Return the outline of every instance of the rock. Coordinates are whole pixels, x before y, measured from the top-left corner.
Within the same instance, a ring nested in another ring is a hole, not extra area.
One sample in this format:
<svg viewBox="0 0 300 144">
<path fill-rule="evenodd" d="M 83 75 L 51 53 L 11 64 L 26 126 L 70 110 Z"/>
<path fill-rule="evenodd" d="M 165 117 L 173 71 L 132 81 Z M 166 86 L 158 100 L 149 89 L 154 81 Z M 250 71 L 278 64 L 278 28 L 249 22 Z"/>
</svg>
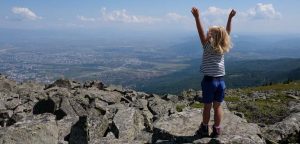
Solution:
<svg viewBox="0 0 300 144">
<path fill-rule="evenodd" d="M 109 85 L 108 87 L 104 88 L 106 91 L 115 91 L 123 93 L 125 93 L 125 91 L 121 85 Z"/>
<path fill-rule="evenodd" d="M 126 109 L 126 106 L 122 104 L 118 103 L 118 104 L 109 105 L 106 107 L 106 111 L 105 115 L 109 120 L 113 120 L 113 119 L 115 115 L 118 111 L 119 110 Z"/>
<path fill-rule="evenodd" d="M 0 112 L 6 110 L 5 104 L 4 104 L 3 100 L 0 99 Z"/>
<path fill-rule="evenodd" d="M 101 89 L 101 91 L 97 91 L 97 98 L 98 98 L 108 103 L 108 104 L 112 104 L 117 103 L 121 101 L 122 94 L 118 92 L 113 91 L 113 92 L 102 91 Z"/>
<path fill-rule="evenodd" d="M 16 86 L 16 82 L 15 82 L 11 80 L 7 79 L 8 78 L 4 76 L 3 78 L 3 75 L 0 79 L 0 91 L 3 92 L 7 92 L 14 91 Z"/>
<path fill-rule="evenodd" d="M 55 86 L 58 87 L 70 89 L 74 89 L 82 87 L 81 86 L 79 82 L 78 84 L 78 82 L 65 79 L 59 79 L 57 80 L 53 83 L 45 86 L 45 90 L 47 90 L 47 89 L 55 87 Z"/>
<path fill-rule="evenodd" d="M 146 142 L 148 144 L 152 142 L 152 139 L 153 133 L 148 132 L 144 131 L 142 131 L 138 133 L 135 139 L 136 140 L 141 141 L 145 144 Z"/>
<path fill-rule="evenodd" d="M 148 108 L 153 115 L 156 115 L 156 117 L 160 117 L 166 115 L 170 115 L 176 112 L 175 105 L 171 102 L 169 102 L 160 98 L 159 96 L 154 96 L 154 97 L 147 99 L 149 100 L 148 103 Z"/>
<path fill-rule="evenodd" d="M 59 138 L 58 136 L 58 142 L 61 143 L 69 142 L 71 130 L 72 126 L 76 124 L 77 121 L 79 121 L 79 117 L 73 117 L 67 116 L 62 119 L 58 120 L 57 121 L 57 125 L 59 130 L 58 134 Z"/>
<path fill-rule="evenodd" d="M 89 136 L 89 140 L 91 140 L 103 137 L 105 133 L 108 128 L 109 124 L 108 119 L 104 116 L 101 117 L 97 116 L 99 117 L 91 116 L 93 117 L 88 117 L 88 128 Z"/>
<path fill-rule="evenodd" d="M 244 118 L 245 117 L 243 113 L 239 112 L 233 111 L 233 115 L 234 114 L 240 117 L 240 118 Z"/>
<path fill-rule="evenodd" d="M 11 116 L 12 118 L 13 112 L 12 110 L 4 110 L 6 111 L 1 111 L 0 114 L 0 126 L 2 127 L 6 127 L 8 125 L 10 124 L 7 124 L 10 118 Z"/>
<path fill-rule="evenodd" d="M 262 129 L 263 134 L 266 139 L 280 143 L 289 143 L 289 137 L 295 136 L 293 137 L 298 137 L 298 141 L 299 140 L 300 126 L 300 112 L 297 113 L 293 113 L 289 116 L 280 122 L 278 122 L 272 125 L 270 125 Z"/>
<path fill-rule="evenodd" d="M 152 94 L 148 94 L 144 92 L 136 92 L 137 96 L 136 98 L 139 99 L 147 99 L 153 97 L 153 95 Z"/>
<path fill-rule="evenodd" d="M 293 94 L 289 94 L 286 96 L 292 99 L 299 100 L 300 98 L 299 96 L 291 95 Z"/>
<path fill-rule="evenodd" d="M 19 122 L 12 126 L 0 129 L 0 143 L 18 144 L 22 143 L 23 144 L 39 144 L 37 143 L 49 144 L 58 143 L 58 128 L 55 121 L 55 116 L 54 116 L 50 114 L 42 114 L 44 115 L 40 115 L 29 117 L 27 117 L 25 121 Z"/>
<path fill-rule="evenodd" d="M 215 143 L 220 143 L 218 140 L 210 138 L 203 138 L 193 141 L 193 144 L 202 144 Z"/>
<path fill-rule="evenodd" d="M 27 115 L 24 113 L 14 113 L 8 120 L 7 122 L 7 126 L 11 126 L 11 125 L 15 124 L 15 123 L 20 121 L 24 119 L 22 118 L 25 118 Z"/>
<path fill-rule="evenodd" d="M 182 96 L 180 96 L 180 99 L 184 99 L 189 101 L 193 101 L 199 99 L 199 97 L 202 97 L 202 92 L 200 91 L 196 91 L 192 89 L 189 89 L 189 90 L 182 92 Z"/>
<path fill-rule="evenodd" d="M 114 91 L 111 92 L 102 90 L 78 90 L 76 94 L 77 101 L 81 99 L 82 100 L 83 99 L 85 98 L 86 102 L 85 105 L 89 105 L 89 101 L 97 98 L 101 100 L 107 102 L 105 103 L 112 104 L 119 103 L 121 100 L 122 94 L 118 92 Z M 82 102 L 79 103 L 83 103 L 83 100 Z M 79 97 L 80 99 L 78 99 Z"/>
<path fill-rule="evenodd" d="M 122 109 L 118 110 L 118 111 L 114 117 L 113 121 L 116 126 L 118 130 L 119 134 L 118 138 L 124 140 L 130 141 L 134 140 L 138 133 L 144 128 L 143 123 L 143 118 L 139 112 L 139 111 L 134 108 L 124 108 L 126 109 Z"/>
<path fill-rule="evenodd" d="M 154 135 L 153 133 L 154 141 L 151 142 L 155 142 L 160 139 L 161 140 L 167 140 L 174 141 L 178 143 L 188 142 L 192 142 L 195 138 L 195 132 L 198 130 L 201 123 L 202 115 L 202 111 L 198 109 L 184 109 L 184 111 L 170 115 L 170 116 L 165 115 L 165 116 L 160 118 L 153 124 L 154 130 Z"/>
<path fill-rule="evenodd" d="M 106 111 L 106 107 L 109 105 L 107 103 L 97 98 L 95 100 L 95 108 L 96 108 L 102 111 Z"/>
<path fill-rule="evenodd" d="M 83 88 L 88 88 L 86 89 L 91 88 L 95 88 L 99 90 L 103 90 L 104 86 L 104 85 L 101 81 L 97 80 L 95 81 L 88 81 L 83 84 Z"/>
<path fill-rule="evenodd" d="M 12 110 L 16 108 L 17 106 L 21 104 L 21 102 L 19 98 L 19 95 L 14 93 L 10 93 L 9 95 L 10 96 L 6 98 L 5 103 L 5 107 L 10 110 Z"/>
<path fill-rule="evenodd" d="M 69 99 L 69 102 L 75 112 L 78 116 L 86 116 L 87 114 L 86 110 L 78 103 L 73 99 Z"/>
<path fill-rule="evenodd" d="M 152 113 L 148 110 L 144 109 L 146 110 L 142 110 L 142 114 L 144 122 L 144 125 L 147 131 L 151 131 L 152 133 L 153 129 L 153 117 Z"/>
<path fill-rule="evenodd" d="M 69 99 L 65 97 L 62 97 L 57 109 L 56 110 L 55 112 L 54 112 L 57 117 L 58 115 L 58 119 L 60 119 L 67 115 L 71 116 L 72 117 L 77 116 L 77 115 L 70 103 Z"/>
<path fill-rule="evenodd" d="M 44 90 L 44 86 L 40 84 L 32 82 L 27 82 L 29 83 L 23 83 L 19 85 L 17 90 L 16 91 L 20 98 L 22 103 L 27 103 L 25 102 L 31 101 L 36 102 L 41 99 L 46 99 L 47 97 Z"/>
<path fill-rule="evenodd" d="M 179 96 L 170 94 L 167 94 L 163 96 L 163 100 L 164 99 L 168 101 L 170 101 L 174 103 L 177 103 L 181 100 Z"/>
<path fill-rule="evenodd" d="M 265 143 L 265 141 L 258 135 L 262 135 L 262 134 L 258 125 L 257 124 L 249 123 L 246 120 L 239 117 L 233 114 L 229 111 L 228 110 L 224 110 L 224 117 L 222 122 L 222 126 L 223 130 L 222 129 L 222 134 L 217 140 L 221 142 L 222 143 L 254 143 L 252 144 L 261 143 Z"/>
</svg>

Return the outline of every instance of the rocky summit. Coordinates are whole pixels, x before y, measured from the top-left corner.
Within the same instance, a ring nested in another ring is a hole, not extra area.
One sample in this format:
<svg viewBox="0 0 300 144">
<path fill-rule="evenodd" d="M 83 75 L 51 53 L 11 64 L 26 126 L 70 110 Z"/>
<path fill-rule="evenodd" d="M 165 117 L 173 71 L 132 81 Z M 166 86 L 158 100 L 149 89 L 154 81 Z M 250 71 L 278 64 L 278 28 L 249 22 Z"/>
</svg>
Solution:
<svg viewBox="0 0 300 144">
<path fill-rule="evenodd" d="M 125 89 L 119 86 L 106 86 L 100 81 L 88 81 L 82 84 L 75 81 L 64 79 L 60 79 L 51 84 L 47 85 L 31 82 L 17 83 L 0 74 L 0 143 L 3 144 L 75 144 L 122 144 L 126 143 L 131 144 L 158 143 L 166 144 L 179 143 L 193 143 L 197 144 L 206 143 L 279 143 L 283 142 L 292 135 L 299 136 L 300 124 L 300 113 L 299 102 L 296 102 L 290 109 L 290 114 L 281 121 L 268 125 L 261 126 L 255 123 L 250 123 L 244 118 L 243 114 L 236 112 L 231 112 L 227 107 L 226 103 L 223 103 L 224 112 L 224 116 L 222 124 L 223 132 L 221 136 L 217 138 L 203 137 L 196 135 L 202 120 L 202 112 L 201 103 L 196 102 L 201 98 L 201 92 L 191 91 L 186 92 L 179 96 L 167 94 L 162 96 L 140 92 L 129 89 Z M 212 114 L 211 124 L 213 124 L 213 116 Z M 299 96 L 292 95 L 298 98 Z"/>
</svg>

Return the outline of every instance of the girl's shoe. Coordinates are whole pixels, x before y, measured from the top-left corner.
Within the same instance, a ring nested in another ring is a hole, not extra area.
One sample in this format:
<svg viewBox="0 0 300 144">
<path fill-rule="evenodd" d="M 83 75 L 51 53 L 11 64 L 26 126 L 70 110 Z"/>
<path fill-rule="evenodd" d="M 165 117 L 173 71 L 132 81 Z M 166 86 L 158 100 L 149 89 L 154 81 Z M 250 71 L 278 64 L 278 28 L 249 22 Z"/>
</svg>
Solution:
<svg viewBox="0 0 300 144">
<path fill-rule="evenodd" d="M 205 124 L 201 123 L 200 129 L 195 133 L 201 137 L 209 137 L 209 130 L 208 125 L 203 125 Z"/>
<path fill-rule="evenodd" d="M 213 138 L 218 138 L 221 134 L 221 127 L 217 127 L 213 126 L 213 131 L 210 136 Z"/>
</svg>

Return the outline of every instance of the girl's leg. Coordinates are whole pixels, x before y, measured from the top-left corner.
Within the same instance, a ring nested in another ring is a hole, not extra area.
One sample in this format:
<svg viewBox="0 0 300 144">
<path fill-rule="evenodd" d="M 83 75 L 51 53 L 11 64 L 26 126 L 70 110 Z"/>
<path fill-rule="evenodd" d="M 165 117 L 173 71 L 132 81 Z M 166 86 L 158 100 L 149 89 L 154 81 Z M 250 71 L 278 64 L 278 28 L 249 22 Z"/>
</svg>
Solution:
<svg viewBox="0 0 300 144">
<path fill-rule="evenodd" d="M 210 118 L 210 112 L 212 105 L 212 103 L 206 103 L 208 104 L 204 104 L 203 117 L 203 122 L 201 122 L 205 125 L 208 125 Z"/>
<path fill-rule="evenodd" d="M 221 123 L 222 119 L 223 113 L 221 105 L 221 102 L 213 102 L 214 114 L 214 125 L 215 127 L 219 127 Z"/>
</svg>

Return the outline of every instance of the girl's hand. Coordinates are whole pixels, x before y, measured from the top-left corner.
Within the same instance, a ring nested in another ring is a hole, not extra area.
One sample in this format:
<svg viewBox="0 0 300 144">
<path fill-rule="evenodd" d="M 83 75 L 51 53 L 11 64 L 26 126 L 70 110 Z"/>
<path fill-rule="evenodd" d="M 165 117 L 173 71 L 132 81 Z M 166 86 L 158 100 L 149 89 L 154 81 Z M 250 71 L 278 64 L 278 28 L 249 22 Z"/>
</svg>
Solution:
<svg viewBox="0 0 300 144">
<path fill-rule="evenodd" d="M 233 9 L 232 9 L 229 15 L 230 18 L 232 18 L 236 15 L 236 11 Z"/>
<path fill-rule="evenodd" d="M 199 10 L 195 7 L 193 7 L 191 11 L 194 17 L 197 18 L 199 17 Z"/>
</svg>

